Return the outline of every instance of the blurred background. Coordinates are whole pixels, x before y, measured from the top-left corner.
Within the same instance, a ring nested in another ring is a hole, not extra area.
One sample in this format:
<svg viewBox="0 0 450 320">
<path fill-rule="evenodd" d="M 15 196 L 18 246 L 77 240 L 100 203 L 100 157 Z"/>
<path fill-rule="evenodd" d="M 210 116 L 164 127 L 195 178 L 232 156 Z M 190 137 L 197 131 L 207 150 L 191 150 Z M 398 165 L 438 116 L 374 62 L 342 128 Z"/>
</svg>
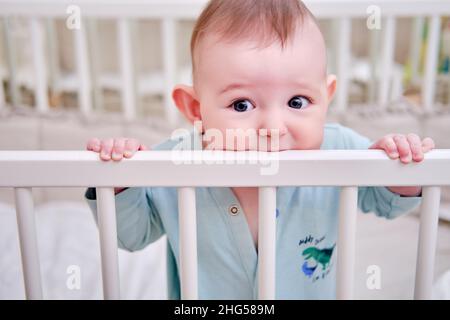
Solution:
<svg viewBox="0 0 450 320">
<path fill-rule="evenodd" d="M 206 0 L 110 0 L 69 1 L 59 0 L 0 0 L 0 150 L 82 150 L 90 137 L 133 137 L 150 146 L 167 138 L 175 128 L 190 126 L 180 116 L 171 99 L 171 90 L 176 83 L 191 84 L 190 37 L 196 18 L 205 4 Z M 390 132 L 413 133 L 434 138 L 437 148 L 450 148 L 450 0 L 381 1 L 343 0 L 313 1 L 304 2 L 318 19 L 328 47 L 328 70 L 338 75 L 338 90 L 329 112 L 329 121 L 346 125 L 374 140 Z M 97 298 L 101 296 L 97 237 L 94 223 L 83 197 L 83 189 L 67 188 L 34 188 L 39 240 L 46 298 Z M 412 298 L 417 241 L 418 219 L 414 213 L 390 222 L 368 215 L 359 214 L 358 226 L 356 292 L 358 298 Z M 164 298 L 164 264 L 164 240 L 138 253 L 120 253 L 123 294 L 126 298 Z M 23 292 L 15 222 L 13 189 L 0 187 L 0 298 L 23 298 Z M 450 276 L 444 272 L 450 268 L 450 191 L 443 187 L 439 230 L 436 272 L 436 296 L 450 298 Z M 65 284 L 66 268 L 69 263 L 82 265 L 86 275 L 83 279 L 84 290 L 69 290 Z M 381 290 L 368 290 L 366 284 L 368 265 L 380 265 L 383 277 Z"/>
</svg>

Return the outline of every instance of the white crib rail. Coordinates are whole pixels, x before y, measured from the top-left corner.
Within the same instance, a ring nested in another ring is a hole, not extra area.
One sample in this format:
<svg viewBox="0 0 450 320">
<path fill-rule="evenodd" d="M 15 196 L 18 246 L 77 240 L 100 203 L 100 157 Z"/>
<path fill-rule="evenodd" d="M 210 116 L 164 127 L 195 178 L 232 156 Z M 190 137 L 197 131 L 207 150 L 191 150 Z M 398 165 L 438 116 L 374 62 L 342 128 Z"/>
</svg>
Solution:
<svg viewBox="0 0 450 320">
<path fill-rule="evenodd" d="M 338 246 L 337 250 L 338 254 L 337 265 L 338 274 L 337 281 L 337 299 L 352 299 L 354 286 L 354 273 L 355 259 L 354 255 L 355 249 L 356 227 L 357 199 L 357 187 L 351 186 L 342 187 L 340 195 L 339 219 Z"/>
<path fill-rule="evenodd" d="M 114 188 L 97 188 L 97 193 L 98 199 L 97 203 L 98 209 L 98 223 L 99 229 L 102 264 L 103 290 L 105 299 L 120 299 L 120 294 L 118 260 L 117 252 L 118 248 L 117 243 L 117 232 L 115 212 Z"/>
<path fill-rule="evenodd" d="M 423 79 L 423 95 L 422 97 L 425 110 L 429 113 L 431 113 L 433 107 L 434 101 L 434 97 L 436 89 L 437 59 L 438 55 L 440 27 L 441 24 L 439 15 L 436 14 L 432 16 L 428 24 L 429 36 L 427 47 L 425 69 L 425 75 Z"/>
<path fill-rule="evenodd" d="M 134 119 L 136 114 L 136 110 L 134 69 L 132 61 L 132 50 L 130 30 L 129 21 L 125 18 L 121 18 L 118 22 L 118 49 L 120 56 L 120 67 L 123 87 L 122 102 L 125 119 L 130 120 Z"/>
<path fill-rule="evenodd" d="M 94 0 L 73 1 L 58 0 L 35 1 L 31 0 L 0 0 L 0 16 L 7 22 L 10 17 L 25 17 L 31 20 L 31 32 L 34 46 L 33 55 L 34 70 L 36 75 L 34 85 L 37 110 L 44 112 L 48 109 L 46 69 L 42 31 L 39 22 L 44 18 L 68 18 L 67 7 L 75 5 L 79 6 L 83 21 L 88 18 L 103 19 L 115 19 L 118 23 L 118 32 L 120 76 L 113 85 L 122 95 L 122 109 L 125 119 L 132 120 L 136 118 L 136 87 L 139 87 L 139 77 L 134 77 L 131 59 L 133 60 L 128 23 L 131 19 L 158 19 L 161 23 L 161 49 L 163 53 L 162 81 L 164 85 L 160 92 L 164 97 L 164 104 L 167 121 L 172 125 L 176 123 L 177 117 L 171 98 L 171 91 L 176 79 L 177 70 L 176 61 L 176 25 L 179 20 L 196 20 L 207 0 L 137 0 L 133 1 L 121 0 L 112 1 Z M 417 26 L 423 25 L 425 18 L 429 18 L 429 31 L 424 72 L 422 79 L 422 105 L 427 113 L 435 112 L 436 71 L 438 59 L 441 17 L 450 16 L 450 1 L 428 0 L 304 0 L 317 19 L 333 19 L 339 22 L 335 52 L 337 53 L 336 70 L 339 80 L 335 104 L 336 111 L 343 114 L 348 106 L 351 60 L 351 43 L 352 19 L 365 19 L 369 17 L 368 7 L 378 7 L 383 21 L 380 31 L 374 30 L 370 36 L 375 37 L 377 32 L 382 32 L 383 38 L 378 76 L 377 107 L 384 108 L 399 92 L 399 77 L 393 73 L 396 24 L 397 18 L 411 17 L 422 21 Z M 86 44 L 86 32 L 82 24 L 82 30 L 75 30 L 74 39 L 76 66 L 76 83 L 81 113 L 88 116 L 91 112 L 91 102 L 92 96 Z M 14 105 L 18 104 L 14 57 L 8 56 L 9 69 L 14 73 L 9 76 L 11 101 Z M 412 70 L 417 72 L 419 62 L 418 53 L 421 36 L 420 32 L 414 32 L 415 38 L 412 44 Z M 11 51 L 14 47 L 6 29 L 6 47 Z M 0 93 L 0 108 L 6 104 Z"/>
<path fill-rule="evenodd" d="M 389 91 L 391 87 L 391 80 L 393 75 L 394 59 L 395 32 L 396 24 L 396 19 L 392 16 L 388 16 L 384 22 L 384 37 L 383 41 L 381 58 L 382 62 L 381 64 L 382 68 L 379 78 L 382 76 L 387 81 L 379 81 L 378 103 L 380 107 L 385 108 L 389 100 Z"/>
<path fill-rule="evenodd" d="M 97 186 L 99 227 L 101 243 L 102 269 L 105 299 L 116 299 L 120 298 L 115 209 L 113 186 L 143 187 L 147 186 L 178 187 L 180 223 L 181 294 L 183 299 L 198 299 L 195 188 L 209 186 L 259 186 L 259 295 L 259 299 L 275 299 L 275 249 L 276 229 L 275 210 L 277 186 L 341 186 L 337 259 L 337 298 L 342 299 L 353 299 L 353 288 L 357 199 L 357 186 L 422 185 L 423 189 L 417 263 L 415 299 L 427 299 L 431 297 L 440 195 L 440 186 L 450 186 L 450 150 L 434 150 L 426 154 L 424 162 L 406 165 L 389 159 L 382 151 L 374 150 L 344 151 L 319 150 L 315 151 L 287 151 L 276 154 L 277 158 L 268 158 L 266 153 L 224 152 L 220 154 L 210 151 L 182 151 L 177 154 L 184 164 L 174 163 L 172 151 L 147 151 L 136 154 L 133 159 L 126 159 L 119 163 L 105 163 L 99 160 L 97 154 L 85 151 L 0 151 L 0 187 L 14 187 L 16 191 L 16 203 L 26 295 L 30 300 L 43 298 L 31 193 L 31 187 L 78 187 Z M 277 175 L 261 175 L 261 164 L 257 159 L 276 159 Z M 225 161 L 235 161 L 233 165 Z"/>
<path fill-rule="evenodd" d="M 92 111 L 92 101 L 91 82 L 90 69 L 88 55 L 87 37 L 86 32 L 86 28 L 82 27 L 80 29 L 74 30 L 74 38 L 73 38 L 75 50 L 75 57 L 76 71 L 79 83 L 78 88 L 78 102 L 80 109 L 81 113 L 85 116 L 89 116 Z"/>
<path fill-rule="evenodd" d="M 45 60 L 44 37 L 44 32 L 42 22 L 39 18 L 31 18 L 29 27 L 31 35 L 32 43 L 33 56 L 34 76 L 34 88 L 37 110 L 42 113 L 47 112 L 49 105 L 47 95 L 47 73 Z"/>
<path fill-rule="evenodd" d="M 185 299 L 197 299 L 198 295 L 197 256 L 197 238 L 196 209 L 195 188 L 189 187 L 180 187 L 178 191 L 179 217 L 180 231 L 179 229 L 180 241 L 180 270 L 181 296 Z"/>
<path fill-rule="evenodd" d="M 15 194 L 17 218 L 23 270 L 26 296 L 30 299 L 42 299 L 43 297 L 41 281 L 41 276 L 35 224 L 32 193 L 31 188 L 15 188 Z"/>
<path fill-rule="evenodd" d="M 270 299 L 275 299 L 275 276 L 276 240 L 276 213 L 276 187 L 259 187 L 258 208 L 259 213 L 258 240 L 258 286 L 259 299 L 267 300 Z"/>
<path fill-rule="evenodd" d="M 415 299 L 427 299 L 431 297 L 432 289 L 433 273 L 427 274 L 426 272 L 432 271 L 434 268 L 434 254 L 436 250 L 437 230 L 439 211 L 440 187 L 429 186 L 424 188 L 422 193 L 423 197 L 422 209 L 420 219 L 419 243 L 416 271 L 416 285 L 414 295 Z"/>
</svg>

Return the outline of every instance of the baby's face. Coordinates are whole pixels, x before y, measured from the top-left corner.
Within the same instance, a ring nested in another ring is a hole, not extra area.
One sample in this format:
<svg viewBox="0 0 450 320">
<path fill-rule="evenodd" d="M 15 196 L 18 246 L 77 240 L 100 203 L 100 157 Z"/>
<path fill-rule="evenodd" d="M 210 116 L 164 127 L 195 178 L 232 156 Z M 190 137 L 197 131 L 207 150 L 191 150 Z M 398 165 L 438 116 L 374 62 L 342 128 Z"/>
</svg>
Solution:
<svg viewBox="0 0 450 320">
<path fill-rule="evenodd" d="M 326 75 L 326 54 L 323 39 L 317 27 L 309 19 L 304 22 L 303 28 L 298 28 L 294 38 L 282 49 L 280 43 L 276 42 L 267 47 L 245 40 L 221 41 L 215 35 L 208 35 L 203 38 L 198 48 L 195 90 L 196 98 L 200 105 L 200 116 L 204 130 L 215 129 L 221 130 L 225 139 L 227 129 L 254 129 L 257 133 L 261 129 L 266 129 L 268 133 L 268 150 L 272 152 L 270 145 L 275 136 L 271 130 L 277 130 L 279 137 L 279 150 L 319 149 L 322 142 L 324 125 L 329 101 L 334 93 L 335 77 Z M 231 149 L 226 147 L 227 143 L 223 141 L 224 149 Z M 249 149 L 248 142 L 245 149 Z"/>
</svg>

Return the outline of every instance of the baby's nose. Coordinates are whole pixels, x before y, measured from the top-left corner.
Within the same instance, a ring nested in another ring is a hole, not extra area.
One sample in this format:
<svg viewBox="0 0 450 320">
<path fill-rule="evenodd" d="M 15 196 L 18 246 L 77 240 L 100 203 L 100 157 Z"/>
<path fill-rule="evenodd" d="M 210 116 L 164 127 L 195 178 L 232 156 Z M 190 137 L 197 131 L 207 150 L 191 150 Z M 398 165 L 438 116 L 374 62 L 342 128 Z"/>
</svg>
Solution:
<svg viewBox="0 0 450 320">
<path fill-rule="evenodd" d="M 287 133 L 287 130 L 286 125 L 284 121 L 281 116 L 277 114 L 272 113 L 267 115 L 266 115 L 260 127 L 260 131 L 262 129 L 267 132 L 267 136 L 271 137 L 276 135 L 281 137 L 282 136 Z"/>
</svg>

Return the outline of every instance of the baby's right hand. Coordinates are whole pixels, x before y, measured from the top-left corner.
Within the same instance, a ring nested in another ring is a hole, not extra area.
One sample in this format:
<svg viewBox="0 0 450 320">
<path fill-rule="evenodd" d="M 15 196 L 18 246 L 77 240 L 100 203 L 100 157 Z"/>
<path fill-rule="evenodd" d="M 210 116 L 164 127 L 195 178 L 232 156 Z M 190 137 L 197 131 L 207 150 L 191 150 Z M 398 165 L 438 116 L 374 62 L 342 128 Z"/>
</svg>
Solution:
<svg viewBox="0 0 450 320">
<path fill-rule="evenodd" d="M 112 160 L 119 161 L 123 159 L 123 157 L 130 158 L 134 155 L 136 151 L 143 150 L 148 150 L 148 148 L 135 139 L 125 138 L 112 138 L 101 140 L 97 138 L 90 138 L 85 149 L 100 153 L 100 159 L 106 161 Z"/>
<path fill-rule="evenodd" d="M 148 148 L 137 140 L 136 139 L 120 138 L 100 140 L 96 138 L 90 138 L 86 146 L 87 150 L 96 152 L 100 153 L 100 159 L 107 161 L 111 160 L 118 161 L 122 160 L 123 157 L 128 158 L 132 157 L 136 151 L 143 150 L 148 150 Z M 122 187 L 115 187 L 114 189 L 115 195 L 126 189 Z"/>
</svg>

